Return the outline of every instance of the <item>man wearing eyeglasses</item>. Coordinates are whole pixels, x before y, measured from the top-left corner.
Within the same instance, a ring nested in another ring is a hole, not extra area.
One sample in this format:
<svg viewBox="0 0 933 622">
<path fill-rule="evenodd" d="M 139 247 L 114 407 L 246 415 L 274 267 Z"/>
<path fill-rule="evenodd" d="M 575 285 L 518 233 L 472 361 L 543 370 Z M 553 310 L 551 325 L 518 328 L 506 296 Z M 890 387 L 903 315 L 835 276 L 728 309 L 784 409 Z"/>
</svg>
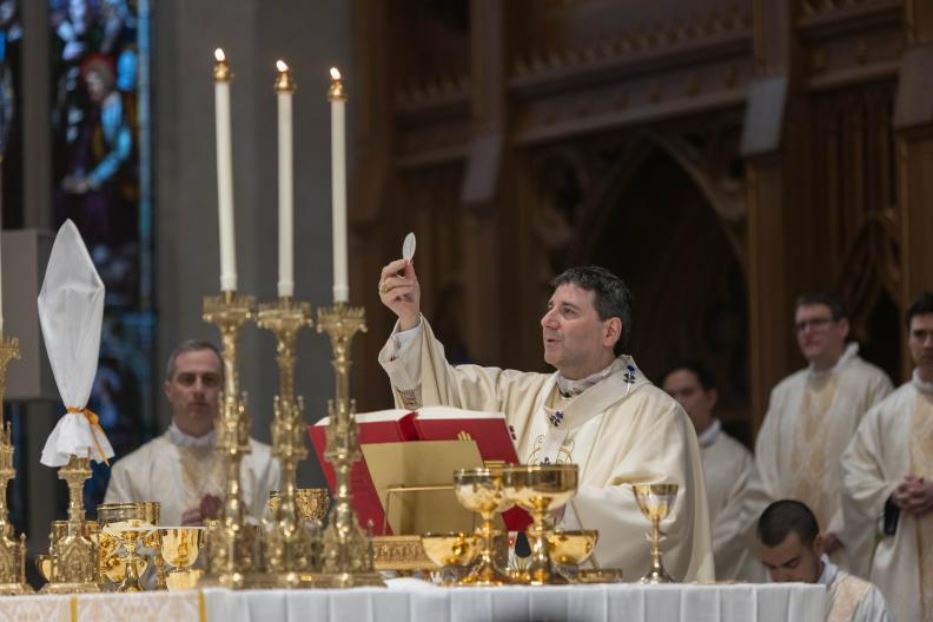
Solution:
<svg viewBox="0 0 933 622">
<path fill-rule="evenodd" d="M 843 456 L 846 521 L 848 532 L 854 535 L 846 545 L 866 553 L 859 558 L 870 560 L 870 572 L 863 575 L 877 585 L 891 605 L 895 620 L 933 620 L 933 293 L 927 292 L 920 296 L 907 311 L 908 347 L 915 366 L 911 379 L 868 412 Z"/>
<path fill-rule="evenodd" d="M 771 392 L 768 410 L 756 442 L 757 481 L 753 485 L 751 516 L 757 516 L 768 502 L 786 498 L 798 500 L 810 507 L 825 530 L 821 535 L 825 551 L 839 565 L 856 570 L 868 561 L 849 559 L 841 501 L 843 472 L 840 458 L 866 412 L 892 391 L 892 385 L 885 372 L 858 357 L 858 343 L 846 344 L 849 326 L 846 308 L 839 299 L 827 293 L 803 295 L 797 300 L 794 329 L 800 351 L 810 365 L 782 380 Z"/>
</svg>

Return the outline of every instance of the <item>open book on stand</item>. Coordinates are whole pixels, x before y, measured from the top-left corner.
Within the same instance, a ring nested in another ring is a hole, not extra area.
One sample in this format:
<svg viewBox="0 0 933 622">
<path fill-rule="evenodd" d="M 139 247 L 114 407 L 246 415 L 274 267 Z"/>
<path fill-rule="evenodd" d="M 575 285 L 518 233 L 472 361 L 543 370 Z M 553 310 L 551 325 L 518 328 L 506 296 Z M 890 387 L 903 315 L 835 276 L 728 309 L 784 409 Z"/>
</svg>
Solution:
<svg viewBox="0 0 933 622">
<path fill-rule="evenodd" d="M 408 454 L 408 460 L 430 461 L 432 454 L 437 461 L 455 464 L 458 469 L 490 464 L 518 464 L 514 443 L 514 434 L 507 424 L 503 414 L 442 407 L 426 407 L 416 411 L 396 409 L 357 414 L 358 440 L 370 457 L 380 456 L 398 461 Z M 382 477 L 373 477 L 365 457 L 352 466 L 350 479 L 354 506 L 362 527 L 372 523 L 374 535 L 387 535 L 392 532 L 393 520 L 386 521 L 385 508 L 389 495 Z M 429 483 L 438 486 L 451 485 L 451 490 L 443 498 L 445 502 L 458 505 L 452 491 L 452 470 L 433 464 L 406 465 L 407 471 L 394 463 L 382 468 L 391 470 L 394 478 L 419 480 L 390 482 L 389 487 L 425 486 L 425 478 L 436 480 Z M 311 441 L 331 491 L 335 485 L 335 475 L 332 467 L 324 458 L 329 417 L 325 417 L 309 427 Z M 437 444 L 435 449 L 424 446 L 409 448 L 416 451 L 398 453 L 405 448 L 384 447 L 382 451 L 367 451 L 365 446 L 392 443 L 422 443 L 426 441 L 473 441 L 479 456 L 471 459 L 471 452 L 454 451 L 452 444 Z M 509 530 L 522 532 L 531 522 L 524 510 L 512 509 L 503 514 L 503 518 Z M 430 517 L 405 522 L 409 525 L 432 525 Z M 429 498 L 437 500 L 437 494 L 424 494 L 423 509 L 430 505 Z M 380 480 L 380 489 L 373 480 Z M 398 513 L 391 511 L 391 520 Z M 440 527 L 445 527 L 450 523 L 442 523 Z M 380 468 L 376 463 L 371 468 Z"/>
</svg>

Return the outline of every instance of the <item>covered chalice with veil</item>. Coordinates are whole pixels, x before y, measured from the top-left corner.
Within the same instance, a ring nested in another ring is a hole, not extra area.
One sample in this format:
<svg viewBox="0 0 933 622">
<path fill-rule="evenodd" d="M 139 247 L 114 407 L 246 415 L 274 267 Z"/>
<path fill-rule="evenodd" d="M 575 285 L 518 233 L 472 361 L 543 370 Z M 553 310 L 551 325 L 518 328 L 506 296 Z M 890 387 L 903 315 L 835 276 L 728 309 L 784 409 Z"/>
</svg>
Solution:
<svg viewBox="0 0 933 622">
<path fill-rule="evenodd" d="M 59 468 L 59 478 L 65 480 L 69 489 L 68 526 L 62 537 L 49 543 L 53 572 L 45 592 L 80 592 L 97 591 L 98 565 L 96 545 L 86 534 L 82 490 L 84 481 L 91 475 L 90 460 L 105 462 L 115 454 L 94 413 L 86 409 L 97 370 L 105 290 L 77 228 L 72 221 L 67 220 L 58 231 L 51 253 L 38 301 L 39 319 L 46 348 L 56 383 L 67 412 L 60 419 L 46 441 L 41 458 L 42 465 Z"/>
</svg>

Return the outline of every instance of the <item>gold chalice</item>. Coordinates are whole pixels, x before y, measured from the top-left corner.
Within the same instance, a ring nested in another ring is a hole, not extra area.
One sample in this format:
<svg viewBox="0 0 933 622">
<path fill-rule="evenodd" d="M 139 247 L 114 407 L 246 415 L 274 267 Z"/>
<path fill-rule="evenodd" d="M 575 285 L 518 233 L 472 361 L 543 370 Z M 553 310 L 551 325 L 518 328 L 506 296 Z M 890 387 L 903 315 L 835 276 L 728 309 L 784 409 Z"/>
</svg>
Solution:
<svg viewBox="0 0 933 622">
<path fill-rule="evenodd" d="M 660 544 L 665 537 L 660 527 L 660 522 L 667 517 L 676 498 L 678 488 L 678 484 L 638 484 L 632 486 L 635 496 L 642 513 L 652 522 L 652 528 L 649 537 L 651 544 L 651 567 L 648 573 L 639 580 L 641 584 L 656 584 L 677 582 L 667 572 L 663 566 L 661 555 Z"/>
<path fill-rule="evenodd" d="M 164 528 L 159 530 L 161 545 L 161 557 L 171 568 L 166 577 L 166 585 L 169 590 L 181 590 L 194 589 L 202 572 L 191 568 L 197 561 L 204 531 L 204 527 L 180 527 L 178 528 Z"/>
<path fill-rule="evenodd" d="M 298 488 L 295 492 L 295 502 L 299 517 L 304 520 L 321 521 L 325 518 L 330 506 L 330 498 L 328 488 Z M 272 516 L 276 516 L 280 501 L 280 491 L 274 490 L 270 492 L 268 507 Z"/>
<path fill-rule="evenodd" d="M 506 496 L 518 505 L 526 509 L 532 514 L 533 522 L 527 533 L 532 552 L 528 568 L 529 582 L 534 585 L 542 585 L 551 582 L 551 563 L 547 538 L 549 516 L 551 512 L 564 506 L 575 494 L 578 481 L 578 466 L 574 464 L 542 464 L 538 465 L 515 465 L 503 467 L 502 472 L 503 484 Z"/>
<path fill-rule="evenodd" d="M 466 534 L 462 532 L 452 532 L 454 533 L 433 534 L 429 533 L 421 536 L 422 546 L 428 558 L 435 564 L 441 568 L 441 582 L 446 585 L 455 584 L 459 577 L 463 568 L 469 566 L 475 559 L 479 550 L 480 538 L 474 534 Z"/>
<path fill-rule="evenodd" d="M 514 502 L 504 494 L 501 469 L 488 468 L 457 469 L 454 473 L 454 489 L 458 500 L 466 509 L 481 514 L 482 522 L 476 531 L 480 539 L 480 549 L 478 565 L 460 583 L 483 586 L 494 586 L 509 583 L 509 576 L 497 567 L 495 560 L 494 538 L 498 533 L 494 521 L 496 515 L 512 506 Z"/>
<path fill-rule="evenodd" d="M 160 507 L 157 502 L 123 503 L 102 504 L 98 506 L 98 523 L 101 527 L 98 537 L 98 547 L 100 582 L 104 583 L 105 579 L 117 585 L 117 591 L 127 592 L 143 591 L 140 579 L 148 564 L 147 559 L 138 555 L 140 545 L 149 549 L 158 549 L 157 534 L 153 537 L 152 533 L 159 520 Z"/>
</svg>

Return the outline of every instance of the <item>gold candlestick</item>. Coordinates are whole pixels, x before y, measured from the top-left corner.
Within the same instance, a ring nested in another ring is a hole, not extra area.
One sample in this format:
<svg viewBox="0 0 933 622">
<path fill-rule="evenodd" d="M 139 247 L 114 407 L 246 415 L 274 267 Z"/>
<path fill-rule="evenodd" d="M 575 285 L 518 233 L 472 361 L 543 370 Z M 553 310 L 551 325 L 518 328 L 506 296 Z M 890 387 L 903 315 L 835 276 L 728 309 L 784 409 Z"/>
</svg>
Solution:
<svg viewBox="0 0 933 622">
<path fill-rule="evenodd" d="M 9 482 L 15 478 L 16 472 L 13 464 L 14 448 L 11 441 L 11 425 L 7 422 L 0 432 L 0 594 L 5 595 L 32 594 L 33 590 L 25 581 L 25 560 L 26 556 L 25 533 L 16 539 L 11 521 L 10 523 L 6 499 Z M 6 369 L 10 360 L 20 358 L 18 339 L 3 337 L 0 341 L 0 421 L 3 421 L 3 398 L 5 393 Z"/>
<path fill-rule="evenodd" d="M 211 526 L 208 538 L 206 585 L 218 585 L 233 589 L 252 587 L 262 570 L 259 548 L 258 529 L 244 522 L 244 508 L 241 496 L 240 467 L 243 456 L 250 452 L 249 431 L 249 418 L 246 412 L 245 397 L 240 394 L 238 371 L 238 338 L 243 325 L 255 317 L 255 302 L 251 296 L 237 296 L 236 291 L 224 290 L 221 296 L 205 297 L 203 319 L 217 326 L 221 334 L 225 383 L 219 416 L 215 422 L 216 438 L 216 451 L 221 452 L 225 465 L 225 498 L 219 519 Z"/>
<path fill-rule="evenodd" d="M 71 456 L 69 463 L 59 469 L 59 478 L 65 481 L 69 490 L 68 520 L 59 534 L 53 528 L 49 551 L 51 574 L 49 581 L 40 592 L 57 594 L 68 593 L 84 593 L 100 591 L 98 583 L 98 558 L 97 547 L 88 534 L 83 503 L 83 483 L 91 476 L 90 459 L 86 457 Z"/>
<path fill-rule="evenodd" d="M 323 566 L 320 584 L 327 587 L 384 586 L 381 576 L 374 570 L 372 536 L 361 528 L 351 503 L 350 471 L 353 464 L 361 458 L 354 413 L 354 406 L 349 396 L 350 345 L 356 333 L 366 331 L 364 309 L 337 302 L 331 309 L 318 309 L 317 330 L 328 334 L 331 340 L 336 381 L 336 396 L 328 404 L 329 422 L 325 458 L 333 465 L 336 479 L 335 504 L 323 536 Z"/>
<path fill-rule="evenodd" d="M 274 523 L 265 536 L 266 571 L 276 576 L 276 585 L 287 588 L 309 586 L 313 581 L 309 573 L 313 572 L 313 535 L 298 515 L 296 503 L 296 466 L 309 454 L 305 442 L 306 432 L 303 415 L 303 400 L 294 396 L 294 371 L 296 359 L 295 341 L 299 330 L 312 325 L 310 303 L 293 301 L 290 297 L 282 297 L 276 302 L 261 306 L 258 316 L 258 325 L 275 333 L 277 340 L 277 361 L 279 372 L 279 392 L 274 401 L 275 416 L 272 426 L 273 455 L 279 460 L 281 477 L 279 500 L 273 513 Z"/>
</svg>

